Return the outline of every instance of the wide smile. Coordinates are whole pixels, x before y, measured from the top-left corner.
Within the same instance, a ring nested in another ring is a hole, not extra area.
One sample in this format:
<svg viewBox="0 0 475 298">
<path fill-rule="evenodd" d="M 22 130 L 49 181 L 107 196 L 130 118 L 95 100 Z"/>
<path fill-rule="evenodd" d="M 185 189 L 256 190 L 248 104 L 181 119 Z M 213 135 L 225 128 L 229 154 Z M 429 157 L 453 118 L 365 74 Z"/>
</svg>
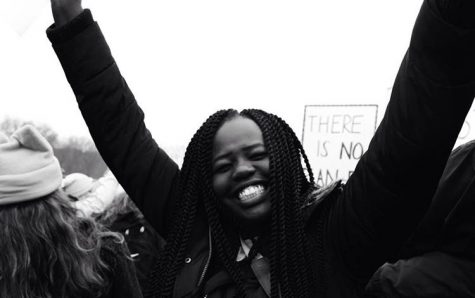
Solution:
<svg viewBox="0 0 475 298">
<path fill-rule="evenodd" d="M 263 184 L 254 184 L 246 187 L 239 191 L 237 195 L 237 198 L 241 205 L 248 206 L 256 204 L 260 202 L 264 198 L 267 193 L 267 187 Z"/>
</svg>

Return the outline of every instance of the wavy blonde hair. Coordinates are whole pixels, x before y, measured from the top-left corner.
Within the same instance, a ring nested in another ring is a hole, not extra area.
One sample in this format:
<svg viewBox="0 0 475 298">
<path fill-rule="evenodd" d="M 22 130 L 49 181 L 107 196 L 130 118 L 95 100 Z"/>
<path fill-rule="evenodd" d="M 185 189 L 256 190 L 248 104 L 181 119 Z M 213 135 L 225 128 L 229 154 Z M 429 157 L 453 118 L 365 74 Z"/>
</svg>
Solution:
<svg viewBox="0 0 475 298">
<path fill-rule="evenodd" d="M 0 297 L 15 297 L 19 298 L 38 297 L 98 297 L 108 291 L 111 283 L 109 279 L 108 266 L 101 257 L 101 249 L 105 243 L 105 238 L 108 237 L 119 243 L 123 243 L 123 237 L 117 233 L 110 232 L 91 219 L 78 217 L 73 207 L 62 190 L 58 190 L 53 193 L 37 200 L 0 208 Z"/>
</svg>

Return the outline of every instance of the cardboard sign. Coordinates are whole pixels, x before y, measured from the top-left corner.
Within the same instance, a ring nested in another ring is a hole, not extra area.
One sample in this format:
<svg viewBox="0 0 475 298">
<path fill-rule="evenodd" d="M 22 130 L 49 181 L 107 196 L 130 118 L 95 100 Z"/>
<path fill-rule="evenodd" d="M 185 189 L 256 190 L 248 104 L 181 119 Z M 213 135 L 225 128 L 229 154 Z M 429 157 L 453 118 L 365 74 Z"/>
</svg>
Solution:
<svg viewBox="0 0 475 298">
<path fill-rule="evenodd" d="M 307 105 L 305 108 L 302 142 L 310 163 L 314 172 L 315 180 L 318 186 L 326 185 L 336 180 L 341 179 L 346 181 L 352 173 L 357 163 L 363 154 L 367 149 L 370 141 L 375 132 L 377 125 L 377 119 L 378 105 Z"/>
</svg>

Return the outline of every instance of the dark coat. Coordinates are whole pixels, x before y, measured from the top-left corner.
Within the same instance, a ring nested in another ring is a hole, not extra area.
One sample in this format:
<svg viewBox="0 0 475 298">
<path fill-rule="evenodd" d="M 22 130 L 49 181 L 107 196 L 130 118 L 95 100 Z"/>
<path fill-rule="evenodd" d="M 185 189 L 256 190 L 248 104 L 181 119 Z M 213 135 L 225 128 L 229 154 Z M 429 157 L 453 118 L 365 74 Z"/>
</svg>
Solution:
<svg viewBox="0 0 475 298">
<path fill-rule="evenodd" d="M 307 231 L 310 238 L 314 238 L 321 248 L 320 258 L 315 265 L 319 268 L 318 283 L 326 285 L 324 291 L 327 297 L 354 297 L 359 295 L 375 270 L 397 251 L 414 229 L 430 202 L 447 159 L 475 95 L 475 32 L 461 32 L 444 22 L 431 9 L 425 1 L 414 29 L 410 46 L 401 65 L 385 115 L 368 148 L 348 181 L 329 202 L 328 208 L 316 207 L 308 220 Z M 68 80 L 77 98 L 81 111 L 99 151 L 113 173 L 153 227 L 166 239 L 169 229 L 169 216 L 174 204 L 171 199 L 178 186 L 179 168 L 157 144 L 145 126 L 143 114 L 121 74 L 97 23 L 93 21 L 90 11 L 86 11 L 61 29 L 50 28 L 48 34 Z M 186 297 L 197 291 L 207 277 L 203 273 L 210 256 L 210 242 L 206 220 L 201 216 L 194 226 L 191 247 L 175 285 L 175 297 Z"/>
<path fill-rule="evenodd" d="M 108 274 L 108 278 L 111 282 L 111 283 L 108 293 L 100 297 L 102 298 L 142 298 L 142 292 L 137 279 L 134 264 L 128 257 L 129 250 L 122 244 L 118 244 L 112 238 L 108 238 L 104 243 L 101 252 L 101 256 L 109 269 Z"/>
<path fill-rule="evenodd" d="M 132 210 L 126 213 L 119 214 L 115 220 L 107 226 L 113 231 L 120 232 L 124 237 L 129 250 L 129 254 L 133 261 L 136 270 L 138 282 L 143 293 L 148 293 L 150 286 L 149 277 L 155 263 L 158 260 L 160 252 L 163 248 L 165 244 L 164 240 L 151 226 L 143 217 L 138 210 Z"/>
<path fill-rule="evenodd" d="M 366 288 L 366 297 L 383 298 L 409 298 L 413 297 L 424 298 L 470 298 L 475 297 L 475 285 L 473 281 L 475 274 L 475 261 L 473 260 L 459 257 L 438 250 L 429 252 L 407 259 L 400 260 L 394 263 L 386 263 L 378 269 L 371 279 Z"/>
<path fill-rule="evenodd" d="M 436 192 L 429 208 L 419 225 L 415 233 L 405 245 L 400 255 L 401 258 L 407 258 L 433 251 L 438 250 L 454 255 L 474 260 L 475 262 L 475 215 L 475 171 L 475 139 L 454 149 L 450 156 Z"/>
<path fill-rule="evenodd" d="M 455 148 L 449 159 L 430 207 L 416 231 L 404 248 L 400 260 L 392 264 L 388 263 L 381 267 L 373 276 L 367 286 L 367 294 L 377 297 L 475 297 L 475 229 L 475 140 Z"/>
</svg>

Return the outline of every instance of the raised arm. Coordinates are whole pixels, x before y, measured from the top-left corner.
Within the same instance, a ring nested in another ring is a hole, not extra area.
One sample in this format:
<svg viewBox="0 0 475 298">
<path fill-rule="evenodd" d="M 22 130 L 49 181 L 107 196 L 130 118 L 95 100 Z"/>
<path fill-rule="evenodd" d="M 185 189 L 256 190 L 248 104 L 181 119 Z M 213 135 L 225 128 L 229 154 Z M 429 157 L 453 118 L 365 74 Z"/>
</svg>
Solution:
<svg viewBox="0 0 475 298">
<path fill-rule="evenodd" d="M 426 0 L 423 4 L 412 34 L 410 45 L 399 70 L 385 115 L 370 144 L 368 151 L 361 159 L 346 186 L 343 194 L 337 201 L 338 208 L 334 208 L 331 236 L 333 244 L 340 253 L 344 263 L 354 274 L 356 278 L 364 282 L 375 269 L 395 253 L 415 228 L 429 204 L 454 143 L 475 95 L 475 30 L 470 30 L 445 20 L 441 14 L 440 1 Z M 462 9 L 453 9 L 450 14 L 459 15 L 467 12 Z M 475 16 L 475 7 L 471 5 L 471 15 Z"/>
<path fill-rule="evenodd" d="M 122 76 L 112 56 L 108 46 L 96 22 L 94 22 L 90 11 L 82 9 L 81 0 L 51 0 L 52 8 L 55 24 L 48 28 L 47 34 L 60 61 L 67 78 L 77 99 L 81 111 L 100 154 L 125 190 L 141 210 L 146 218 L 161 235 L 166 237 L 168 229 L 167 225 L 173 204 L 171 200 L 179 173 L 178 167 L 155 142 L 144 124 L 144 115 Z"/>
</svg>

